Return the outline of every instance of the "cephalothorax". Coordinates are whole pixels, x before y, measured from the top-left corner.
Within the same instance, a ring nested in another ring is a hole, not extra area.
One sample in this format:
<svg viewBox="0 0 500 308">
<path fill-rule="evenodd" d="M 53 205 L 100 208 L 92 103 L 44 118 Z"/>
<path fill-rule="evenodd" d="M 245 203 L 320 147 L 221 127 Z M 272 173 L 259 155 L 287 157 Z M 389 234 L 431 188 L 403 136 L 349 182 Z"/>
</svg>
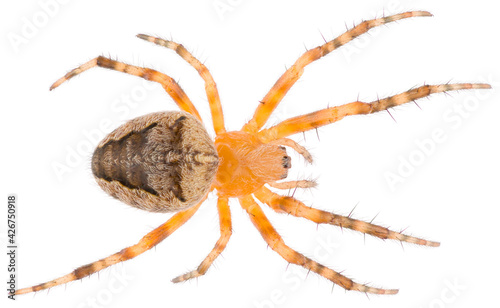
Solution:
<svg viewBox="0 0 500 308">
<path fill-rule="evenodd" d="M 100 56 L 71 71 L 52 85 L 51 90 L 84 71 L 97 66 L 119 71 L 160 83 L 182 111 L 154 113 L 131 120 L 107 136 L 98 146 L 92 158 L 92 171 L 99 185 L 111 195 L 132 206 L 154 212 L 177 212 L 168 221 L 146 235 L 135 245 L 126 248 L 110 256 L 81 267 L 66 275 L 51 281 L 15 291 L 20 294 L 46 289 L 88 276 L 114 264 L 131 259 L 155 246 L 191 218 L 212 190 L 217 192 L 221 235 L 214 248 L 196 270 L 174 278 L 174 282 L 184 281 L 204 274 L 225 247 L 231 235 L 231 221 L 228 198 L 237 198 L 268 245 L 287 261 L 299 265 L 324 277 L 346 289 L 379 294 L 394 294 L 399 290 L 377 288 L 355 282 L 339 273 L 299 253 L 287 246 L 266 217 L 255 198 L 277 212 L 305 218 L 316 223 L 330 224 L 351 229 L 384 239 L 391 239 L 429 246 L 439 246 L 439 243 L 410 236 L 370 223 L 309 207 L 293 197 L 281 196 L 269 188 L 282 189 L 312 187 L 316 182 L 305 180 L 277 182 L 286 178 L 292 163 L 284 147 L 289 147 L 311 162 L 312 158 L 306 149 L 287 137 L 336 122 L 346 116 L 381 111 L 436 93 L 464 89 L 490 89 L 488 84 L 455 84 L 425 85 L 393 96 L 367 103 L 359 101 L 325 109 L 288 119 L 268 128 L 263 128 L 272 112 L 302 74 L 305 66 L 345 44 L 374 27 L 405 18 L 432 15 L 424 11 L 414 11 L 365 21 L 331 41 L 306 52 L 282 75 L 259 104 L 251 120 L 238 131 L 226 132 L 218 91 L 210 72 L 181 45 L 174 42 L 139 34 L 139 38 L 172 49 L 197 70 L 204 81 L 216 137 L 213 142 L 202 125 L 200 115 L 185 93 L 171 77 L 154 70 L 126 64 Z"/>
</svg>

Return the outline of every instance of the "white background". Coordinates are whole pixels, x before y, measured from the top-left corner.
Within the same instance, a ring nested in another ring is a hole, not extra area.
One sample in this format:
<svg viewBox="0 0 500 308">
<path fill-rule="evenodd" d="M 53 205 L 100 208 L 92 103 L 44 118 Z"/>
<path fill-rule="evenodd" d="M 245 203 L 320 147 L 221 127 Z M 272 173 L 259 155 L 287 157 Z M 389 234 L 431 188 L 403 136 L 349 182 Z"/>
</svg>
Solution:
<svg viewBox="0 0 500 308">
<path fill-rule="evenodd" d="M 415 18 L 387 25 L 310 65 L 271 118 L 270 124 L 295 115 L 360 99 L 367 101 L 401 92 L 417 85 L 451 82 L 489 82 L 500 88 L 497 36 L 498 5 L 491 1 L 285 1 L 141 1 L 75 1 L 57 2 L 44 0 L 1 3 L 2 160 L 2 195 L 5 201 L 8 193 L 18 194 L 18 287 L 25 287 L 52 279 L 136 243 L 143 235 L 168 219 L 169 215 L 142 212 L 122 204 L 106 195 L 94 182 L 89 166 L 92 149 L 84 150 L 102 121 L 110 121 L 112 130 L 125 120 L 151 112 L 178 108 L 158 85 L 144 87 L 143 80 L 120 73 L 96 68 L 50 92 L 49 85 L 68 71 L 100 54 L 129 63 L 155 68 L 175 78 L 194 102 L 210 128 L 210 115 L 201 80 L 195 71 L 173 52 L 135 38 L 136 33 L 153 34 L 182 43 L 208 66 L 217 82 L 229 130 L 238 130 L 251 116 L 256 105 L 281 74 L 302 52 L 336 36 L 355 22 L 409 10 L 430 10 L 433 18 Z M 234 232 L 224 253 L 204 277 L 174 286 L 169 280 L 196 267 L 213 246 L 219 235 L 214 195 L 189 222 L 152 251 L 79 282 L 6 301 L 9 307 L 93 307 L 143 307 L 384 307 L 473 307 L 498 302 L 498 228 L 494 227 L 500 213 L 498 192 L 499 154 L 498 137 L 500 108 L 499 95 L 496 89 L 438 94 L 415 103 L 390 110 L 396 122 L 386 112 L 350 118 L 319 130 L 319 140 L 314 131 L 294 138 L 313 152 L 315 163 L 311 166 L 294 153 L 291 178 L 317 178 L 318 188 L 294 195 L 310 205 L 347 215 L 357 203 L 353 217 L 370 220 L 379 212 L 374 222 L 416 235 L 443 243 L 438 249 L 381 240 L 331 226 L 318 226 L 298 218 L 266 212 L 288 245 L 361 282 L 375 286 L 401 289 L 397 296 L 377 296 L 345 291 L 324 279 L 287 263 L 267 246 L 236 202 L 231 202 Z M 417 162 L 392 189 L 386 179 L 388 173 L 397 174 L 403 160 Z M 416 144 L 430 138 L 436 129 L 446 135 L 425 155 Z M 54 170 L 55 165 L 67 165 L 72 151 L 81 151 L 61 177 Z M 230 5 L 230 11 L 218 12 L 215 5 Z M 136 106 L 127 108 L 123 97 L 129 96 Z M 3 215 L 1 233 L 5 248 L 6 231 Z M 2 252 L 1 265 L 7 267 L 7 260 Z M 46 8 L 42 3 L 57 3 Z"/>
</svg>

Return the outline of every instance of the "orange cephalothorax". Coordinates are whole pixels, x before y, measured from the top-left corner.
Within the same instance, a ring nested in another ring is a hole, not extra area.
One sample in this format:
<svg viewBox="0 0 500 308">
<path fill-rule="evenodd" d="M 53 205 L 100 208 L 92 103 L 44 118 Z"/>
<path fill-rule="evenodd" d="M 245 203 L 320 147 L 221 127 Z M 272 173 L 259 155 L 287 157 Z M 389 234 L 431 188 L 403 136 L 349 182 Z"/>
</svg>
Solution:
<svg viewBox="0 0 500 308">
<path fill-rule="evenodd" d="M 252 193 L 261 187 L 266 183 L 276 181 L 287 177 L 288 170 L 291 166 L 291 159 L 287 154 L 285 148 L 279 145 L 262 143 L 256 136 L 245 132 L 236 131 L 219 134 L 215 140 L 215 144 L 220 160 L 219 167 L 213 185 L 219 193 L 229 197 L 237 197 Z"/>
</svg>

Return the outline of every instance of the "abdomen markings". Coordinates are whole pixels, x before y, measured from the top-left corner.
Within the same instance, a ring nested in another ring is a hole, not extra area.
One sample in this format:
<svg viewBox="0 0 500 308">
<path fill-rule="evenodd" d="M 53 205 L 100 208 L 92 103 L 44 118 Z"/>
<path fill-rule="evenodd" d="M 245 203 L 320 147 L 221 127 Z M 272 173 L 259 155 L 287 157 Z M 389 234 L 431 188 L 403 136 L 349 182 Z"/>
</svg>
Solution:
<svg viewBox="0 0 500 308">
<path fill-rule="evenodd" d="M 218 156 L 212 142 L 201 124 L 191 116 L 182 112 L 166 112 L 152 114 L 137 118 L 126 123 L 109 135 L 96 149 L 92 158 L 92 171 L 102 188 L 113 196 L 133 206 L 156 212 L 165 212 L 190 205 L 203 197 L 210 185 L 218 166 Z M 140 204 L 148 201 L 140 200 L 145 193 L 150 195 L 148 199 L 161 199 L 163 204 Z M 115 191 L 117 182 L 125 189 Z M 138 196 L 122 195 L 129 192 Z M 171 210 L 165 202 L 171 204 Z"/>
<path fill-rule="evenodd" d="M 103 146 L 95 150 L 92 160 L 92 170 L 94 175 L 109 182 L 114 180 L 119 182 L 126 187 L 133 189 L 141 189 L 158 196 L 158 192 L 151 187 L 148 182 L 148 175 L 147 170 L 152 168 L 148 165 L 152 161 L 150 157 L 145 156 L 143 152 L 147 152 L 147 135 L 149 130 L 157 126 L 157 123 L 153 123 L 141 131 L 129 133 L 120 139 L 110 141 Z"/>
</svg>

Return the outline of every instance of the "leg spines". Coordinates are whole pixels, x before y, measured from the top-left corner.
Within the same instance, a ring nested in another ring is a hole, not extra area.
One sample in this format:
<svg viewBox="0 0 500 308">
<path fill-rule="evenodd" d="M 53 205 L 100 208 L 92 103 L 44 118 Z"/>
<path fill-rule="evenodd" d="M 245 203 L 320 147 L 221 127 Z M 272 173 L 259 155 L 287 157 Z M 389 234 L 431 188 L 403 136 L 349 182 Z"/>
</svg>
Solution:
<svg viewBox="0 0 500 308">
<path fill-rule="evenodd" d="M 269 205 L 272 209 L 278 212 L 290 214 L 297 217 L 302 217 L 319 224 L 329 224 L 338 226 L 342 228 L 347 228 L 383 239 L 392 239 L 422 245 L 435 247 L 440 245 L 438 242 L 429 241 L 396 232 L 383 227 L 359 220 L 344 216 L 338 215 L 306 206 L 298 200 L 291 197 L 287 197 L 276 194 L 264 187 L 253 194 L 262 202 Z"/>
<path fill-rule="evenodd" d="M 347 290 L 353 290 L 370 293 L 379 294 L 395 294 L 399 290 L 389 289 L 384 289 L 376 288 L 357 283 L 337 272 L 303 255 L 287 246 L 267 218 L 258 204 L 256 203 L 251 195 L 248 195 L 240 198 L 240 204 L 245 209 L 254 225 L 259 231 L 264 239 L 272 249 L 288 262 L 301 266 L 316 273 L 342 287 Z"/>
<path fill-rule="evenodd" d="M 110 266 L 133 258 L 155 246 L 176 230 L 192 217 L 206 198 L 206 195 L 198 204 L 186 210 L 177 213 L 173 216 L 165 223 L 160 226 L 146 235 L 136 244 L 127 248 L 123 249 L 119 252 L 95 262 L 79 267 L 71 273 L 48 282 L 27 288 L 16 290 L 16 295 L 38 291 L 50 288 L 87 277 Z"/>
<path fill-rule="evenodd" d="M 280 77 L 263 99 L 263 104 L 259 104 L 252 119 L 242 127 L 242 131 L 255 132 L 259 131 L 266 122 L 273 111 L 289 90 L 301 76 L 305 67 L 312 62 L 317 60 L 368 31 L 372 28 L 391 22 L 402 19 L 421 16 L 433 16 L 429 12 L 421 11 L 413 11 L 365 21 L 349 30 L 333 40 L 306 52 Z"/>
<path fill-rule="evenodd" d="M 449 91 L 469 89 L 488 89 L 492 87 L 488 84 L 459 83 L 458 84 L 425 85 L 396 95 L 381 99 L 368 103 L 358 101 L 338 106 L 328 108 L 288 119 L 270 128 L 261 130 L 258 134 L 259 138 L 264 142 L 268 142 L 298 133 L 303 132 L 333 123 L 351 115 L 368 114 L 389 109 L 430 95 L 434 93 L 445 93 Z"/>
<path fill-rule="evenodd" d="M 201 118 L 197 110 L 192 103 L 185 92 L 182 89 L 171 77 L 152 69 L 139 67 L 127 64 L 101 56 L 93 59 L 73 70 L 69 72 L 64 76 L 55 82 L 49 89 L 52 90 L 73 77 L 89 69 L 97 66 L 133 75 L 152 81 L 160 83 L 162 86 L 180 108 L 181 109 L 191 114 L 201 121 Z"/>
<path fill-rule="evenodd" d="M 83 279 L 81 278 L 87 277 L 116 263 L 124 261 L 129 259 L 133 257 L 125 258 L 124 259 L 122 255 L 125 249 L 120 252 L 112 255 L 106 258 L 100 260 L 80 267 L 76 269 L 72 272 L 66 275 L 45 283 L 40 284 L 35 286 L 16 290 L 16 295 L 39 291 L 47 289 L 73 281 Z M 117 262 L 111 262 L 114 260 L 121 260 Z"/>
<path fill-rule="evenodd" d="M 412 11 L 385 17 L 369 20 L 364 21 L 350 29 L 343 34 L 331 41 L 319 47 L 322 51 L 320 56 L 323 56 L 340 47 L 341 46 L 346 44 L 361 35 L 367 32 L 371 29 L 375 27 L 399 20 L 412 17 L 418 17 L 433 16 L 429 12 L 423 11 Z"/>
<path fill-rule="evenodd" d="M 461 84 L 452 84 L 430 85 L 426 85 L 416 88 L 410 90 L 396 95 L 374 101 L 370 103 L 371 107 L 370 113 L 386 110 L 392 107 L 398 106 L 408 102 L 414 101 L 421 98 L 428 96 L 434 93 L 445 93 L 451 91 L 457 90 L 474 89 L 488 89 L 492 87 L 487 84 L 479 84 L 463 83 Z"/>
<path fill-rule="evenodd" d="M 197 59 L 181 44 L 175 43 L 175 42 L 142 34 L 138 34 L 137 37 L 155 44 L 161 46 L 174 50 L 176 53 L 193 67 L 194 67 L 205 82 L 205 90 L 210 107 L 212 116 L 214 129 L 217 135 L 218 134 L 225 132 L 224 121 L 220 99 L 216 84 L 211 74 L 205 65 Z"/>
<path fill-rule="evenodd" d="M 232 226 L 230 213 L 230 209 L 228 205 L 228 198 L 220 197 L 218 201 L 218 206 L 220 229 L 221 236 L 216 243 L 214 247 L 207 257 L 201 263 L 196 270 L 187 273 L 177 277 L 172 280 L 172 282 L 176 283 L 188 280 L 197 277 L 204 275 L 215 260 L 222 252 L 225 248 L 227 244 L 232 233 Z"/>
<path fill-rule="evenodd" d="M 95 58 L 78 67 L 65 74 L 65 75 L 52 84 L 49 90 L 52 90 L 56 88 L 64 82 L 81 73 L 93 67 L 97 66 L 98 58 Z"/>
</svg>

